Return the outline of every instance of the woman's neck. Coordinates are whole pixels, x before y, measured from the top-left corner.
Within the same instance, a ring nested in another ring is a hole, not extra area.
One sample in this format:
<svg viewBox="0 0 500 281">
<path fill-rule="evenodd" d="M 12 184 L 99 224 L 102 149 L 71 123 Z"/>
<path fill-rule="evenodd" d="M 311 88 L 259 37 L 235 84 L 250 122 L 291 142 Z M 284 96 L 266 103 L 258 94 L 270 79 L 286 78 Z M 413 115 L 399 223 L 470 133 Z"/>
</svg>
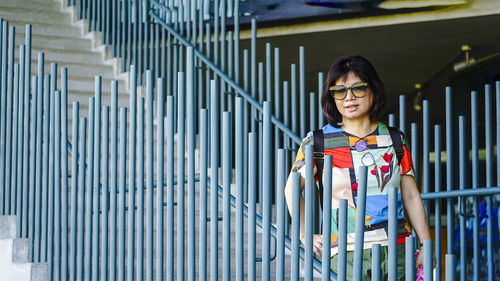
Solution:
<svg viewBox="0 0 500 281">
<path fill-rule="evenodd" d="M 343 120 L 342 127 L 343 130 L 352 135 L 359 137 L 363 137 L 369 134 L 375 130 L 378 125 L 378 123 L 376 122 L 372 122 L 370 119 L 366 118 L 368 119 L 354 120 Z"/>
</svg>

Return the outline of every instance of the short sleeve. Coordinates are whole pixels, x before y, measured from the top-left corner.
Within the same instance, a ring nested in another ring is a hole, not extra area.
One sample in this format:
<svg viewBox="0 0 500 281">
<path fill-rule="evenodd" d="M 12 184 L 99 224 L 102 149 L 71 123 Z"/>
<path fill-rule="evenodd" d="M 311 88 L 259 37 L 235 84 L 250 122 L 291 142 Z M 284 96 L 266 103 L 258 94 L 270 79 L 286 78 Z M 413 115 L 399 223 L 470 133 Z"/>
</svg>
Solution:
<svg viewBox="0 0 500 281">
<path fill-rule="evenodd" d="M 404 135 L 401 135 L 404 153 L 400 163 L 401 173 L 401 175 L 409 175 L 415 177 L 415 172 L 411 155 L 409 151 L 410 149 L 409 144 Z"/>
<path fill-rule="evenodd" d="M 295 161 L 292 167 L 292 172 L 297 172 L 301 173 L 304 178 L 305 176 L 304 168 L 305 164 L 305 149 L 306 145 L 313 145 L 313 133 L 309 132 L 306 137 L 302 140 L 301 144 L 297 153 Z"/>
</svg>

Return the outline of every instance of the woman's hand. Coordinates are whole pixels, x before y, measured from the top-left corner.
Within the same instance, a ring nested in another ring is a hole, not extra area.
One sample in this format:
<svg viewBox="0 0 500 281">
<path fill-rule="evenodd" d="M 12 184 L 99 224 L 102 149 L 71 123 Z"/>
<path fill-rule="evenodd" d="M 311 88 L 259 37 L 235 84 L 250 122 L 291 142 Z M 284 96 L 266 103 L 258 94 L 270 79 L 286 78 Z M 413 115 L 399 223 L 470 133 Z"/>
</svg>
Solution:
<svg viewBox="0 0 500 281">
<path fill-rule="evenodd" d="M 423 249 L 421 249 L 418 254 L 415 264 L 417 270 L 420 267 L 424 267 L 424 253 Z M 435 255 L 433 257 L 433 269 L 436 265 L 437 261 Z"/>
<path fill-rule="evenodd" d="M 318 234 L 313 234 L 313 251 L 320 260 L 322 257 L 322 235 Z M 301 239 L 300 239 L 304 246 L 306 244 L 305 241 L 305 235 L 301 235 Z"/>
</svg>

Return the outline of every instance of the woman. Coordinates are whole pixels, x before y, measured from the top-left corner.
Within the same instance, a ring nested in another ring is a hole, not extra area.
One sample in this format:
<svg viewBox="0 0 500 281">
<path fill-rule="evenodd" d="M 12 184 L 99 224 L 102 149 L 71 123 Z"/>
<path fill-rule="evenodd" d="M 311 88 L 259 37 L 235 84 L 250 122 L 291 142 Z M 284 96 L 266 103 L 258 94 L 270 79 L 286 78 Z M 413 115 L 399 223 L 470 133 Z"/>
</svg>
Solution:
<svg viewBox="0 0 500 281">
<path fill-rule="evenodd" d="M 383 86 L 373 66 L 362 56 L 346 56 L 336 61 L 329 70 L 326 81 L 326 87 L 321 99 L 323 110 L 329 124 L 323 127 L 324 153 L 332 156 L 332 247 L 331 270 L 337 271 L 337 245 L 336 240 L 338 232 L 337 219 L 340 199 L 348 199 L 348 227 L 347 280 L 352 280 L 352 273 L 355 224 L 355 201 L 359 178 L 359 167 L 363 165 L 368 167 L 367 190 L 363 260 L 363 280 L 370 280 L 371 268 L 371 245 L 376 243 L 381 244 L 382 278 L 387 279 L 387 251 L 388 191 L 390 187 L 398 187 L 398 279 L 404 280 L 405 237 L 410 235 L 410 228 L 403 213 L 404 206 L 406 214 L 420 241 L 429 240 L 431 237 L 422 201 L 415 181 L 411 158 L 405 138 L 399 133 L 404 152 L 400 162 L 396 156 L 395 149 L 387 126 L 376 120 L 384 104 L 384 91 Z M 302 143 L 291 171 L 302 174 L 301 189 L 304 188 L 305 176 L 304 145 L 313 145 L 313 134 L 309 133 Z M 285 195 L 290 212 L 292 214 L 292 180 L 289 176 L 285 189 Z M 300 226 L 301 240 L 305 238 L 305 221 L 304 200 L 301 194 Z M 321 258 L 322 240 L 321 235 L 313 235 L 313 252 Z M 416 267 L 423 266 L 423 256 L 422 251 L 416 261 Z"/>
</svg>

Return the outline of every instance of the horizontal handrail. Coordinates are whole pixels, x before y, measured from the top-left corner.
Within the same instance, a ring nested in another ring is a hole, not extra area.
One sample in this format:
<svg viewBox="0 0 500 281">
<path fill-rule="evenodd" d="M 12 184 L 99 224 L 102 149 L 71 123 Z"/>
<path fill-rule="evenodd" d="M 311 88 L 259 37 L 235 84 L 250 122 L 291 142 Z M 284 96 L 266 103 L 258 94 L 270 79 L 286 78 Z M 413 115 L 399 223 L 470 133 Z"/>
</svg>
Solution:
<svg viewBox="0 0 500 281">
<path fill-rule="evenodd" d="M 198 49 L 182 36 L 173 28 L 166 23 L 152 10 L 150 10 L 149 13 L 155 20 L 178 40 L 185 46 L 193 48 L 195 55 L 204 63 L 215 73 L 220 77 L 230 86 L 242 97 L 248 102 L 256 109 L 263 114 L 263 106 L 243 89 L 232 79 L 220 69 L 208 58 L 201 53 Z M 301 138 L 299 137 L 282 122 L 277 118 L 273 115 L 271 118 L 272 123 L 274 124 L 297 144 L 301 144 Z M 155 5 L 160 6 L 165 6 L 161 4 L 156 2 L 151 2 Z"/>
<path fill-rule="evenodd" d="M 483 188 L 479 188 L 458 190 L 446 191 L 435 192 L 421 193 L 422 200 L 444 199 L 451 198 L 463 197 L 472 196 L 482 196 L 489 195 L 500 194 L 500 187 L 485 187 Z"/>
</svg>

